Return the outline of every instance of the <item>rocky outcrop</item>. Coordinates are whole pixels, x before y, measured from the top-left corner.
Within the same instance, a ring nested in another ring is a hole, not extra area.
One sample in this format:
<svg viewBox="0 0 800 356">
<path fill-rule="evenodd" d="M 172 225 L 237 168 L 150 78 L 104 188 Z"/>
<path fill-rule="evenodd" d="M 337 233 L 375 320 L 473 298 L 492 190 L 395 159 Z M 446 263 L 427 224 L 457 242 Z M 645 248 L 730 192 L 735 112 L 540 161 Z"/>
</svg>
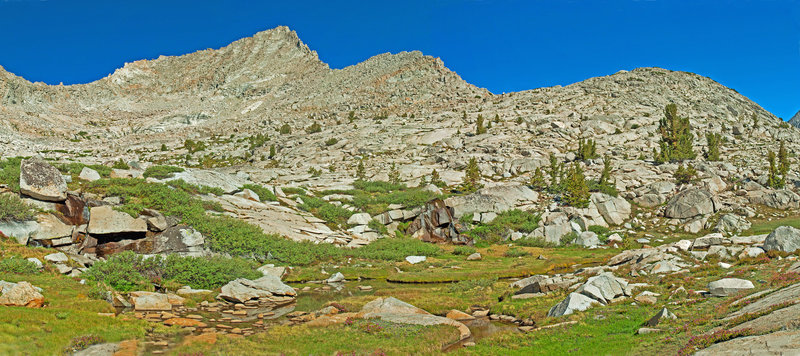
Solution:
<svg viewBox="0 0 800 356">
<path fill-rule="evenodd" d="M 451 197 L 445 200 L 445 204 L 453 209 L 452 215 L 458 219 L 467 214 L 498 213 L 529 204 L 538 200 L 538 193 L 523 185 L 498 185 L 498 186 L 483 188 L 472 194 L 464 196 L 459 196 Z"/>
<path fill-rule="evenodd" d="M 51 201 L 58 202 L 66 200 L 67 184 L 59 171 L 39 157 L 22 160 L 20 167 L 20 192 L 35 199 L 46 201 Z"/>
<path fill-rule="evenodd" d="M 125 213 L 114 210 L 112 206 L 99 206 L 90 209 L 90 213 L 91 219 L 88 225 L 88 232 L 93 235 L 133 234 L 132 235 L 140 234 L 142 235 L 148 231 L 146 219 L 136 219 Z"/>
<path fill-rule="evenodd" d="M 224 286 L 222 288 L 218 298 L 237 303 L 243 303 L 252 300 L 256 300 L 278 304 L 285 304 L 294 300 L 297 295 L 296 291 L 292 288 L 282 283 L 279 278 L 271 275 L 266 275 L 258 279 L 251 280 L 240 278 L 230 282 Z"/>
<path fill-rule="evenodd" d="M 591 200 L 594 204 L 599 212 L 608 224 L 613 225 L 621 225 L 630 217 L 631 211 L 631 205 L 624 199 L 619 197 L 615 197 L 602 193 L 593 193 L 591 196 Z"/>
<path fill-rule="evenodd" d="M 571 314 L 578 311 L 584 311 L 599 303 L 595 300 L 582 294 L 576 293 L 570 293 L 565 299 L 550 309 L 547 315 L 550 317 L 557 317 Z"/>
<path fill-rule="evenodd" d="M 669 218 L 683 219 L 696 217 L 703 215 L 711 214 L 715 212 L 715 205 L 711 193 L 705 190 L 697 188 L 692 188 L 679 193 L 669 200 L 666 205 L 665 210 L 665 216 Z"/>
<path fill-rule="evenodd" d="M 768 235 L 763 246 L 764 250 L 769 251 L 778 251 L 791 253 L 794 252 L 800 248 L 800 230 L 790 226 L 780 226 Z"/>
<path fill-rule="evenodd" d="M 472 242 L 465 236 L 460 234 L 458 227 L 457 220 L 453 213 L 453 209 L 445 204 L 443 200 L 437 199 L 426 204 L 422 210 L 422 213 L 411 223 L 407 229 L 407 233 L 414 238 L 427 242 L 440 243 L 469 244 Z"/>
<path fill-rule="evenodd" d="M 753 283 L 747 280 L 740 279 L 736 278 L 724 278 L 719 280 L 708 283 L 708 287 L 709 291 L 712 295 L 720 297 L 729 296 L 745 290 L 753 289 L 754 287 Z"/>
<path fill-rule="evenodd" d="M 772 208 L 781 210 L 796 209 L 800 207 L 800 196 L 789 190 L 783 189 L 785 190 L 777 190 L 762 192 L 761 194 L 755 195 L 750 199 L 752 203 L 764 205 Z"/>
<path fill-rule="evenodd" d="M 471 336 L 471 332 L 467 326 L 453 319 L 433 315 L 424 310 L 392 297 L 376 299 L 364 305 L 360 313 L 364 319 L 371 319 L 376 318 L 394 323 L 420 325 L 448 325 L 456 327 L 460 333 L 460 340 L 465 340 Z"/>
</svg>

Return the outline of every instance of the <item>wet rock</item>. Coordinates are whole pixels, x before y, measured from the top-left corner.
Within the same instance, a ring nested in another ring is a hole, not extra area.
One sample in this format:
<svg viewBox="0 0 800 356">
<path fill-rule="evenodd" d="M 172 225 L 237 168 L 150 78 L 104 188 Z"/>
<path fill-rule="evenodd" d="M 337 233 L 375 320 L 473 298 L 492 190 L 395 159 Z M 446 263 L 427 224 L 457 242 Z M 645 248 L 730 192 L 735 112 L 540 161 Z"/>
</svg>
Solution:
<svg viewBox="0 0 800 356">
<path fill-rule="evenodd" d="M 764 250 L 769 251 L 795 252 L 800 246 L 800 230 L 790 226 L 780 226 L 768 235 L 763 246 Z"/>
<path fill-rule="evenodd" d="M 39 200 L 59 202 L 66 200 L 67 196 L 67 186 L 66 182 L 61 174 L 57 169 L 38 157 L 22 160 L 20 168 L 20 192 L 25 195 Z"/>
</svg>

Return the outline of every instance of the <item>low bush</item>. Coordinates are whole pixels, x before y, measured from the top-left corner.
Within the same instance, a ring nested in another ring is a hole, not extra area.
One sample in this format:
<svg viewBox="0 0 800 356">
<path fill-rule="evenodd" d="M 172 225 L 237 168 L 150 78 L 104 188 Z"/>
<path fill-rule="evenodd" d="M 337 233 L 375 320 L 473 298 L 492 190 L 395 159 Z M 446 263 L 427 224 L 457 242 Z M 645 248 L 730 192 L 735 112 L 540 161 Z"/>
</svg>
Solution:
<svg viewBox="0 0 800 356">
<path fill-rule="evenodd" d="M 0 260 L 0 274 L 8 273 L 19 274 L 34 274 L 39 272 L 38 266 L 34 263 L 25 259 L 16 257 L 11 257 Z"/>
<path fill-rule="evenodd" d="M 70 162 L 72 163 L 60 164 L 55 165 L 55 167 L 65 174 L 76 176 L 80 175 L 80 171 L 81 172 L 85 166 L 96 171 L 102 177 L 108 177 L 112 170 L 112 168 L 104 165 L 86 165 L 81 163 L 75 162 Z"/>
<path fill-rule="evenodd" d="M 415 239 L 407 238 L 384 238 L 378 240 L 358 249 L 349 251 L 353 257 L 367 259 L 387 261 L 403 261 L 406 256 L 436 256 L 440 254 L 441 250 L 438 246 Z"/>
<path fill-rule="evenodd" d="M 267 201 L 277 201 L 277 198 L 273 192 L 269 189 L 259 185 L 253 184 L 245 184 L 242 188 L 251 190 L 259 196 L 260 201 L 264 202 Z"/>
<path fill-rule="evenodd" d="M 298 205 L 298 208 L 309 212 L 331 224 L 342 226 L 346 224 L 347 221 L 353 213 L 348 210 L 330 203 L 322 199 L 305 195 L 300 197 L 303 203 Z"/>
<path fill-rule="evenodd" d="M 470 255 L 476 252 L 476 249 L 470 246 L 465 246 L 461 245 L 454 248 L 453 253 L 455 255 Z"/>
<path fill-rule="evenodd" d="M 448 291 L 451 293 L 467 292 L 476 289 L 484 289 L 490 287 L 497 282 L 497 278 L 482 278 L 476 279 L 466 280 L 450 284 L 448 287 Z"/>
<path fill-rule="evenodd" d="M 117 290 L 126 292 L 141 288 L 147 289 L 147 283 L 164 284 L 168 282 L 172 282 L 182 285 L 188 285 L 194 288 L 209 289 L 218 288 L 234 279 L 241 278 L 255 279 L 263 275 L 256 270 L 257 264 L 253 261 L 237 258 L 211 257 L 207 258 L 191 257 L 183 257 L 176 255 L 146 257 L 127 251 L 112 256 L 105 261 L 100 261 L 96 263 L 84 274 L 88 279 L 107 284 Z"/>
<path fill-rule="evenodd" d="M 514 241 L 514 244 L 518 246 L 530 247 L 547 248 L 553 248 L 558 246 L 554 243 L 546 241 L 544 237 L 526 237 L 521 239 Z"/>
<path fill-rule="evenodd" d="M 20 199 L 18 196 L 9 194 L 0 194 L 0 221 L 24 221 L 33 219 L 35 212 L 32 207 Z"/>
<path fill-rule="evenodd" d="M 12 158 L 8 158 L 0 161 L 0 183 L 5 184 L 14 192 L 19 193 L 20 164 L 23 158 L 19 157 Z"/>
<path fill-rule="evenodd" d="M 526 234 L 533 232 L 538 226 L 540 219 L 539 215 L 515 209 L 497 214 L 499 215 L 491 222 L 486 224 L 482 224 L 467 232 L 465 234 L 473 238 L 491 243 L 499 243 L 507 239 L 508 235 L 513 231 L 517 231 Z"/>
<path fill-rule="evenodd" d="M 164 165 L 149 166 L 142 175 L 146 178 L 164 179 L 171 177 L 175 173 L 179 173 L 184 171 L 184 169 L 179 167 Z"/>
<path fill-rule="evenodd" d="M 506 251 L 504 254 L 505 257 L 510 257 L 514 258 L 517 257 L 521 257 L 530 255 L 530 253 L 515 247 Z"/>
</svg>

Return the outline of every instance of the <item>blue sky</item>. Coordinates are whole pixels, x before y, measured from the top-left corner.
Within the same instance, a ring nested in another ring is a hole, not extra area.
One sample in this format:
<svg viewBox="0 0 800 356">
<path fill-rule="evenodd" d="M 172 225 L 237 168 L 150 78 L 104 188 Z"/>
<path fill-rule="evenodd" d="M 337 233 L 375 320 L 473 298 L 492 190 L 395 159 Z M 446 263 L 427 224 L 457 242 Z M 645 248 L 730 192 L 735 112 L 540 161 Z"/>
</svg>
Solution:
<svg viewBox="0 0 800 356">
<path fill-rule="evenodd" d="M 343 68 L 380 53 L 414 50 L 442 58 L 445 64 L 469 82 L 498 93 L 576 82 L 593 76 L 608 75 L 622 69 L 651 66 L 699 73 L 740 92 L 786 120 L 800 109 L 800 0 L 750 1 L 741 0 L 597 1 L 492 1 L 488 0 L 366 1 L 160 1 L 0 0 L 0 66 L 29 80 L 57 84 L 84 83 L 104 77 L 126 62 L 161 55 L 177 55 L 207 48 L 218 48 L 242 37 L 280 25 L 288 25 L 333 68 Z"/>
</svg>

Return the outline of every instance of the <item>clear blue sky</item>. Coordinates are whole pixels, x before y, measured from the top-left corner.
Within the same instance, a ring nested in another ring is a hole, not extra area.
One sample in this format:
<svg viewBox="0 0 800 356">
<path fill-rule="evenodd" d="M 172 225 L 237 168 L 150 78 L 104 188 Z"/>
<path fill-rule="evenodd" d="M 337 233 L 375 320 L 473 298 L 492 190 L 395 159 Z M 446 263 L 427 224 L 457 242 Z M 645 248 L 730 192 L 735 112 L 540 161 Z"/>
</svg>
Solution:
<svg viewBox="0 0 800 356">
<path fill-rule="evenodd" d="M 800 0 L 750 1 L 741 0 L 575 1 L 477 1 L 436 0 L 404 1 L 169 1 L 138 0 L 134 1 L 0 0 L 0 66 L 30 80 L 56 84 L 84 83 L 104 77 L 126 62 L 165 55 L 177 55 L 207 48 L 217 48 L 242 37 L 280 25 L 288 25 L 333 68 L 343 68 L 380 53 L 414 50 L 442 58 L 445 64 L 469 82 L 498 93 L 576 82 L 593 76 L 608 75 L 620 70 L 651 65 L 705 75 L 739 91 L 775 114 L 788 120 L 800 107 Z"/>
</svg>

